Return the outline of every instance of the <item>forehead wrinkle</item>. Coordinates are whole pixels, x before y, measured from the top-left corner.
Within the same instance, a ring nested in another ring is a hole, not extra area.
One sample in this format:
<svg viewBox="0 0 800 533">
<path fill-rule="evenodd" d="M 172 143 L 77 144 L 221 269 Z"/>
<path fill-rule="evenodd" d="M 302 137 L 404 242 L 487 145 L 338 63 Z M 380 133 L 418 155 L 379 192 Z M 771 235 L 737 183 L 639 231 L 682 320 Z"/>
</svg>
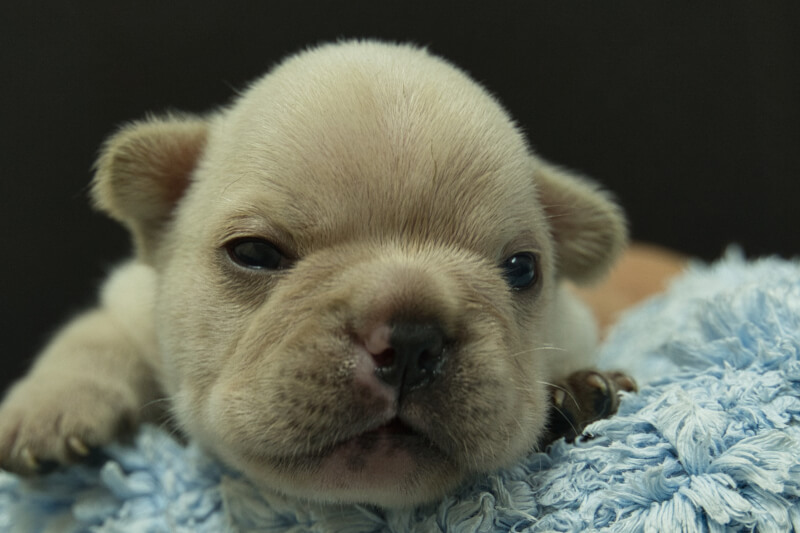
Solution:
<svg viewBox="0 0 800 533">
<path fill-rule="evenodd" d="M 467 157 L 463 151 L 442 160 L 427 153 L 424 162 L 411 161 L 394 169 L 353 167 L 347 159 L 335 158 L 325 167 L 318 165 L 316 174 L 308 168 L 289 170 L 268 168 L 229 180 L 224 187 L 224 202 L 232 207 L 231 220 L 253 218 L 262 220 L 264 227 L 283 227 L 300 253 L 322 246 L 365 238 L 378 242 L 403 240 L 430 241 L 467 248 L 485 254 L 495 253 L 524 228 L 542 225 L 535 210 L 535 188 L 525 170 L 482 157 Z"/>
</svg>

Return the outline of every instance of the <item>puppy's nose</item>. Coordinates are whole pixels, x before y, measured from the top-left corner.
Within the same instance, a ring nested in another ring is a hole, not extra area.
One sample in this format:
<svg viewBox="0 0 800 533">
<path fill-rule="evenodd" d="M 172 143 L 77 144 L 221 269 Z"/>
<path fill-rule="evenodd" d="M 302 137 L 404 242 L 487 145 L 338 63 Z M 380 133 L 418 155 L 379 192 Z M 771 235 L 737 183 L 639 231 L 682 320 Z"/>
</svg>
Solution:
<svg viewBox="0 0 800 533">
<path fill-rule="evenodd" d="M 439 373 L 444 360 L 445 346 L 445 337 L 441 327 L 433 323 L 398 322 L 392 325 L 388 332 L 384 330 L 384 336 L 388 336 L 388 342 L 367 342 L 367 346 L 376 364 L 376 375 L 383 382 L 399 390 L 401 397 L 411 391 L 428 385 Z"/>
</svg>

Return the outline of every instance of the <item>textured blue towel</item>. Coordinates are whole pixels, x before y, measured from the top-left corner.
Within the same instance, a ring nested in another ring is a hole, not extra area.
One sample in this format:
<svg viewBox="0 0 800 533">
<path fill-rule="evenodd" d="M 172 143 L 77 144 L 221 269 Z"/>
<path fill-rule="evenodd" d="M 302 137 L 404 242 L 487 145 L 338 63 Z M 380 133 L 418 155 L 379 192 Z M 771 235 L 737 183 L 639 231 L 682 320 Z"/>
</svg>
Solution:
<svg viewBox="0 0 800 533">
<path fill-rule="evenodd" d="M 193 446 L 184 447 L 155 427 L 142 428 L 133 447 L 113 446 L 105 450 L 107 457 L 95 466 L 74 467 L 28 483 L 0 473 L 0 531 L 170 531 L 183 532 L 264 531 L 364 532 L 375 531 L 661 531 L 800 531 L 800 263 L 769 259 L 748 263 L 734 252 L 712 267 L 695 266 L 675 282 L 670 291 L 626 315 L 601 350 L 602 365 L 627 369 L 645 385 L 639 393 L 625 396 L 618 415 L 588 428 L 595 437 L 571 445 L 560 440 L 546 453 L 534 453 L 512 469 L 478 479 L 444 502 L 414 511 L 383 511 L 361 506 L 329 506 L 293 501 L 260 492 Z"/>
</svg>

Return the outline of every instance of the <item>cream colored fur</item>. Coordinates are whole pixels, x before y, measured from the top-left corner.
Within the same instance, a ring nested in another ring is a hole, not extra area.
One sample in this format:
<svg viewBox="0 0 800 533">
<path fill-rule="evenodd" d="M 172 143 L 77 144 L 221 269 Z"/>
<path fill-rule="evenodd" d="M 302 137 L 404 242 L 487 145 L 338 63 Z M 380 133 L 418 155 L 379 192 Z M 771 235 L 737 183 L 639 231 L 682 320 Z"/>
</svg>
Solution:
<svg viewBox="0 0 800 533">
<path fill-rule="evenodd" d="M 99 207 L 131 229 L 137 256 L 112 274 L 96 308 L 75 319 L 56 336 L 29 373 L 9 392 L 0 411 L 0 459 L 2 467 L 28 474 L 43 460 L 72 461 L 142 420 L 144 407 L 166 405 L 179 428 L 230 464 L 271 489 L 314 499 L 404 506 L 439 498 L 468 476 L 508 465 L 533 448 L 543 431 L 547 409 L 546 384 L 590 363 L 596 330 L 587 311 L 562 288 L 562 280 L 588 281 L 603 275 L 626 243 L 622 212 L 595 185 L 538 159 L 500 105 L 482 88 L 453 66 L 417 48 L 368 42 L 350 42 L 313 49 L 290 58 L 254 84 L 230 106 L 206 117 L 168 116 L 129 124 L 109 140 L 99 161 L 92 195 Z M 398 402 L 397 392 L 378 381 L 363 339 L 397 318 L 438 323 L 448 340 L 441 376 Z M 244 269 L 229 258 L 229 243 L 241 237 L 259 237 L 274 243 L 285 255 L 287 268 L 273 271 Z M 504 278 L 499 265 L 519 251 L 537 254 L 539 278 L 534 288 L 513 291 Z M 397 417 L 417 432 L 407 443 L 380 443 L 371 448 L 359 436 Z"/>
</svg>

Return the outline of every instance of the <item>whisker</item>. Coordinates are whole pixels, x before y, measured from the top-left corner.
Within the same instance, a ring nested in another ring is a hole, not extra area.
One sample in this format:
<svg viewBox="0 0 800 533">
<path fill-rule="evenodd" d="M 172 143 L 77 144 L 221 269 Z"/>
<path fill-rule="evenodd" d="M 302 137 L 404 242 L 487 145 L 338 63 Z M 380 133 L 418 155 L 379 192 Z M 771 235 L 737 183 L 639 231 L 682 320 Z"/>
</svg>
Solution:
<svg viewBox="0 0 800 533">
<path fill-rule="evenodd" d="M 558 406 L 553 405 L 553 407 L 567 422 L 576 436 L 581 434 L 582 432 L 578 431 L 576 427 L 572 424 L 571 420 L 566 416 L 562 410 L 557 407 Z"/>
<path fill-rule="evenodd" d="M 543 346 L 532 348 L 531 351 L 541 351 L 545 350 L 558 351 L 565 352 L 569 351 L 564 348 L 562 348 L 550 345 L 543 345 Z"/>
<path fill-rule="evenodd" d="M 577 407 L 577 409 L 580 413 L 581 409 L 580 404 L 570 390 L 562 386 L 552 383 L 540 380 L 536 380 L 537 382 L 546 386 L 554 388 L 562 391 L 570 397 Z"/>
<path fill-rule="evenodd" d="M 157 398 L 150 401 L 146 403 L 140 407 L 140 411 L 142 411 L 149 407 L 162 403 L 169 403 L 171 398 L 167 397 L 163 397 L 161 398 Z"/>
<path fill-rule="evenodd" d="M 554 346 L 547 345 L 543 346 L 522 350 L 518 352 L 509 354 L 512 359 L 515 359 L 522 356 L 531 354 L 535 352 L 542 351 L 551 351 L 566 352 L 569 350 Z"/>
</svg>

